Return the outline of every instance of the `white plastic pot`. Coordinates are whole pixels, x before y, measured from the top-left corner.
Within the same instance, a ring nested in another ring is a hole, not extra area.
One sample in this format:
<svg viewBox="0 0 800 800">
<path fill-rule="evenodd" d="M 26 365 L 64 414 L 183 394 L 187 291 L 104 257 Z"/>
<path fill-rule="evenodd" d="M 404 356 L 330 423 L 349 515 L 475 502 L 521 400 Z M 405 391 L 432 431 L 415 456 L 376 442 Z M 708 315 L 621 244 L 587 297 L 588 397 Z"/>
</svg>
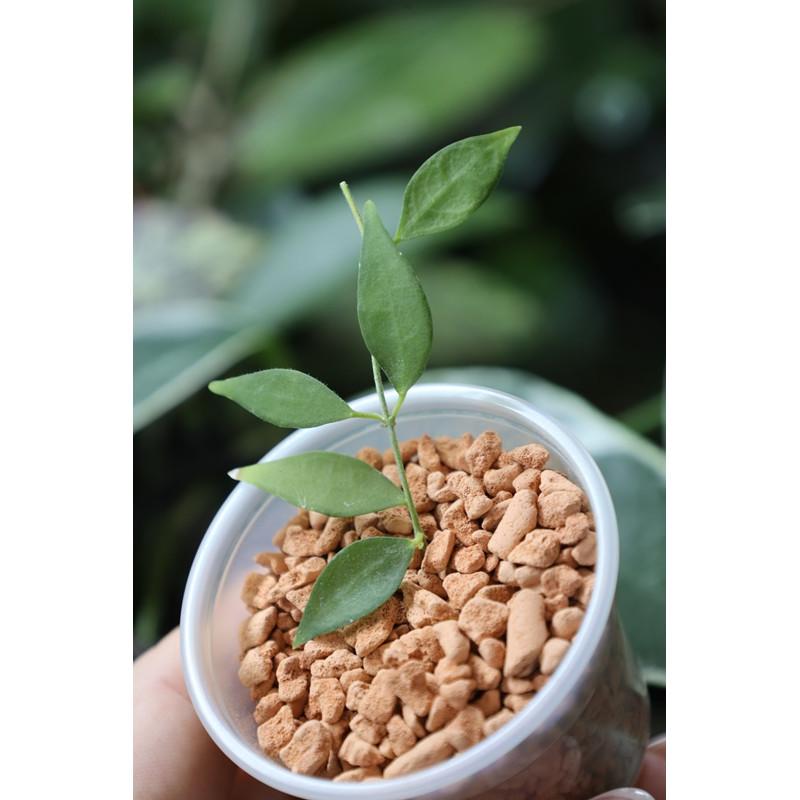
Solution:
<svg viewBox="0 0 800 800">
<path fill-rule="evenodd" d="M 309 800 L 421 800 L 525 798 L 529 800 L 582 800 L 617 786 L 631 785 L 637 775 L 649 734 L 649 712 L 646 689 L 619 622 L 614 602 L 618 571 L 618 531 L 612 501 L 600 471 L 585 449 L 556 421 L 515 397 L 480 387 L 445 384 L 418 385 L 409 392 L 397 421 L 399 441 L 423 435 L 456 437 L 493 430 L 501 436 L 505 449 L 537 441 L 552 453 L 548 467 L 562 472 L 585 491 L 595 518 L 598 548 L 593 594 L 579 632 L 554 675 L 521 712 L 484 741 L 438 765 L 403 777 L 357 784 L 297 775 L 264 754 L 258 747 L 251 695 L 238 681 L 238 628 L 248 613 L 240 598 L 244 578 L 256 568 L 252 557 L 271 548 L 273 535 L 297 510 L 280 500 L 246 484 L 237 485 L 214 519 L 199 548 L 186 586 L 181 619 L 181 647 L 186 683 L 199 718 L 217 745 L 241 768 L 260 781 L 290 795 Z M 329 450 L 352 454 L 366 445 L 384 451 L 390 445 L 386 431 L 376 421 L 356 419 L 292 433 L 265 457 L 267 461 L 311 450 Z M 376 395 L 352 402 L 359 411 L 380 412 Z M 396 395 L 387 394 L 391 408 Z"/>
</svg>

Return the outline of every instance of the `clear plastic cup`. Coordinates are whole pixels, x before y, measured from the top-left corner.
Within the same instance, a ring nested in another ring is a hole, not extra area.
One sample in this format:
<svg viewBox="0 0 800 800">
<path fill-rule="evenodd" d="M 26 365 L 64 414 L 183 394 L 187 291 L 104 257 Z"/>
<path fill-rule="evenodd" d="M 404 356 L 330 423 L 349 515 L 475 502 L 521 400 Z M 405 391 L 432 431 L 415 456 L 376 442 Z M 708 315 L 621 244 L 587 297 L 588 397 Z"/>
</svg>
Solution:
<svg viewBox="0 0 800 800">
<path fill-rule="evenodd" d="M 308 800 L 445 800 L 523 798 L 527 800 L 583 800 L 618 786 L 631 785 L 638 772 L 649 735 L 649 709 L 646 688 L 619 621 L 614 602 L 618 571 L 618 535 L 615 513 L 605 481 L 591 456 L 559 423 L 518 398 L 482 387 L 431 383 L 412 388 L 397 419 L 399 441 L 423 435 L 456 437 L 493 430 L 501 436 L 505 449 L 537 441 L 552 454 L 547 467 L 563 472 L 585 491 L 595 518 L 598 547 L 593 594 L 583 621 L 569 651 L 549 681 L 520 712 L 491 736 L 440 764 L 406 776 L 363 783 L 343 783 L 295 774 L 263 753 L 258 746 L 250 692 L 238 682 L 238 627 L 248 615 L 240 596 L 245 577 L 254 570 L 253 556 L 271 548 L 274 533 L 297 512 L 292 506 L 249 485 L 238 484 L 212 521 L 196 555 L 185 590 L 181 620 L 182 657 L 186 682 L 195 710 L 213 740 L 231 760 L 256 779 L 285 793 Z M 386 430 L 376 421 L 355 419 L 291 433 L 263 459 L 272 460 L 310 450 L 331 450 L 351 454 L 368 445 L 383 451 L 390 446 Z M 380 411 L 374 394 L 351 403 L 359 411 Z M 391 408 L 396 395 L 386 393 Z"/>
</svg>

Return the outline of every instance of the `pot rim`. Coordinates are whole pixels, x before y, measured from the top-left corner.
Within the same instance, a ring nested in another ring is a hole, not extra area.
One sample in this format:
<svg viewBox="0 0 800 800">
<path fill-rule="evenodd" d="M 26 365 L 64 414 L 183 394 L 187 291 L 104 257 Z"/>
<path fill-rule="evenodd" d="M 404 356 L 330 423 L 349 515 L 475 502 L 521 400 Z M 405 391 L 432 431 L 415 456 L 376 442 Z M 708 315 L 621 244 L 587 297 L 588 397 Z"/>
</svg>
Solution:
<svg viewBox="0 0 800 800">
<path fill-rule="evenodd" d="M 230 550 L 225 534 L 243 504 L 255 503 L 266 494 L 252 486 L 240 484 L 234 488 L 215 516 L 199 547 L 186 586 L 179 625 L 185 682 L 195 710 L 210 736 L 229 758 L 256 779 L 290 795 L 316 800 L 377 797 L 381 800 L 402 800 L 433 792 L 447 785 L 468 778 L 504 756 L 534 732 L 559 719 L 576 686 L 588 670 L 593 655 L 600 644 L 613 608 L 618 571 L 619 553 L 617 522 L 609 490 L 597 465 L 582 444 L 554 418 L 521 399 L 504 392 L 470 384 L 450 383 L 417 384 L 408 391 L 399 421 L 416 410 L 445 412 L 454 395 L 458 398 L 459 413 L 472 408 L 483 415 L 489 402 L 533 429 L 547 447 L 550 442 L 567 461 L 574 478 L 587 495 L 594 516 L 598 547 L 594 589 L 581 626 L 557 671 L 528 704 L 491 736 L 441 763 L 405 776 L 364 783 L 337 783 L 329 779 L 298 775 L 266 756 L 256 752 L 218 715 L 201 670 L 209 625 L 203 613 L 207 606 L 208 593 L 203 580 L 219 560 L 220 550 Z M 260 460 L 273 460 L 300 451 L 299 446 L 318 429 L 302 429 L 291 433 Z M 373 393 L 349 402 L 359 412 L 379 411 L 377 394 Z M 385 395 L 391 409 L 398 394 L 389 389 Z M 370 420 L 346 420 L 357 425 Z"/>
</svg>

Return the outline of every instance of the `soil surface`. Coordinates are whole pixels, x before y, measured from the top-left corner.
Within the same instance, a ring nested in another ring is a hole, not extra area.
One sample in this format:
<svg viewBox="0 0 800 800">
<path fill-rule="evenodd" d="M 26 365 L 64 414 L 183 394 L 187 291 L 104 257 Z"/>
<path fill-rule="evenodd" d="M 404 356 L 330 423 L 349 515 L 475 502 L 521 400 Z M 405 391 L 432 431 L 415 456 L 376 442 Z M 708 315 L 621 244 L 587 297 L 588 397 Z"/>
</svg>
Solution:
<svg viewBox="0 0 800 800">
<path fill-rule="evenodd" d="M 396 777 L 436 764 L 489 736 L 529 702 L 555 672 L 579 629 L 593 588 L 596 545 L 593 517 L 583 490 L 560 473 L 547 468 L 549 452 L 536 443 L 504 451 L 499 435 L 488 430 L 477 437 L 421 437 L 400 445 L 407 475 L 427 544 L 412 560 L 398 591 L 383 606 L 359 621 L 293 649 L 291 642 L 316 578 L 335 553 L 355 540 L 375 536 L 412 536 L 411 517 L 404 506 L 351 518 L 335 518 L 302 510 L 273 538 L 279 552 L 264 552 L 255 559 L 263 569 L 249 574 L 241 593 L 250 615 L 240 628 L 239 680 L 251 693 L 259 743 L 264 752 L 296 773 L 349 781 Z M 366 448 L 356 455 L 400 485 L 392 453 Z"/>
</svg>

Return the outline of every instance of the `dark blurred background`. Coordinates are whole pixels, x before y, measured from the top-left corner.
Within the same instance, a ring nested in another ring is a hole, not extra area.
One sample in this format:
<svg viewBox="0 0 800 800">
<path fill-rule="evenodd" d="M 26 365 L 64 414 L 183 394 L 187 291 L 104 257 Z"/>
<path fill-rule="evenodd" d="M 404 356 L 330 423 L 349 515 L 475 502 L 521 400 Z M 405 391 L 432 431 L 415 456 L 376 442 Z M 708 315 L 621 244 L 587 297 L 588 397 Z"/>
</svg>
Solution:
<svg viewBox="0 0 800 800">
<path fill-rule="evenodd" d="M 255 0 L 134 0 L 134 649 L 146 648 L 178 623 L 182 590 L 196 549 L 217 508 L 233 487 L 226 470 L 256 460 L 288 432 L 266 425 L 204 389 L 210 379 L 272 366 L 289 366 L 312 374 L 346 397 L 370 389 L 371 373 L 354 314 L 358 234 L 337 185 L 347 179 L 359 204 L 372 197 L 390 230 L 397 218 L 404 184 L 426 157 L 453 140 L 522 124 L 497 192 L 462 229 L 405 247 L 428 295 L 435 325 L 431 368 L 495 365 L 539 376 L 575 393 L 649 442 L 662 447 L 665 330 L 664 269 L 664 3 L 660 0 L 580 0 L 576 2 L 403 2 L 344 0 L 338 3 Z"/>
</svg>

